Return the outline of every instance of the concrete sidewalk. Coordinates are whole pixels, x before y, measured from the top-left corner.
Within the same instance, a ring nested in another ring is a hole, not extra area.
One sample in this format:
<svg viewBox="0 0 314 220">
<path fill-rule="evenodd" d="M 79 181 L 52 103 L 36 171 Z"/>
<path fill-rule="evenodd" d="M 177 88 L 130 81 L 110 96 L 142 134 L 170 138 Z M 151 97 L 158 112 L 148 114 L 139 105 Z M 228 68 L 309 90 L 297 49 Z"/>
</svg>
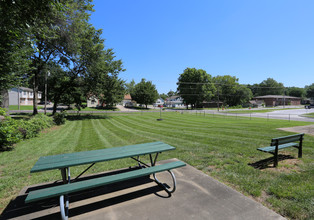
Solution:
<svg viewBox="0 0 314 220">
<path fill-rule="evenodd" d="M 162 220 L 178 219 L 182 220 L 199 219 L 213 220 L 242 219 L 254 220 L 261 219 L 284 219 L 284 218 L 255 201 L 208 176 L 191 166 L 188 166 L 174 170 L 177 180 L 177 190 L 170 196 L 164 191 L 150 178 L 143 178 L 125 182 L 118 185 L 114 184 L 70 196 L 70 206 L 69 215 L 70 219 L 116 219 L 126 220 L 141 219 Z M 26 195 L 24 194 L 33 188 L 40 187 L 45 187 L 50 184 L 45 184 L 24 188 L 21 192 L 20 196 L 10 203 L 0 218 L 7 219 L 60 219 L 58 203 L 58 199 L 52 199 L 38 203 L 25 205 L 24 202 Z M 158 175 L 159 179 L 170 184 L 172 179 L 167 172 Z"/>
</svg>

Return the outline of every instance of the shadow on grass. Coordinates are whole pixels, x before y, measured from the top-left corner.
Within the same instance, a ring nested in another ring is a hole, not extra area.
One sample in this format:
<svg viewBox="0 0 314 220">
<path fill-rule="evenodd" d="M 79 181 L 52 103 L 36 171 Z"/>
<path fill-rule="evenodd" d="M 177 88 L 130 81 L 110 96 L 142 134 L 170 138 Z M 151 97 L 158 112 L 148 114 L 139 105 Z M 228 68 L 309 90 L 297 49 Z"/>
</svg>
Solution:
<svg viewBox="0 0 314 220">
<path fill-rule="evenodd" d="M 11 151 L 15 148 L 13 147 L 9 147 L 11 146 L 7 147 L 1 147 L 0 145 L 0 152 Z"/>
<path fill-rule="evenodd" d="M 253 167 L 253 168 L 262 170 L 263 169 L 270 168 L 274 168 L 274 157 L 272 157 L 270 158 L 264 159 L 256 162 L 254 163 L 249 163 L 248 165 Z M 278 162 L 289 159 L 295 159 L 295 157 L 289 155 L 285 155 L 279 154 L 278 157 Z"/>
<path fill-rule="evenodd" d="M 83 114 L 81 115 L 67 115 L 66 118 L 67 120 L 72 121 L 81 120 L 98 119 L 109 119 L 110 117 L 106 115 L 102 114 L 97 115 L 93 114 Z"/>
<path fill-rule="evenodd" d="M 70 204 L 69 217 L 75 218 L 77 216 L 112 206 L 149 195 L 154 194 L 159 197 L 166 198 L 171 197 L 171 194 L 167 196 L 163 195 L 165 191 L 158 185 L 146 186 L 144 184 L 149 184 L 155 181 L 148 177 L 143 177 L 118 183 L 103 186 L 96 188 L 70 194 L 69 197 Z M 23 189 L 19 196 L 12 200 L 5 209 L 0 217 L 0 219 L 9 219 L 13 218 L 30 219 L 60 219 L 59 197 L 47 199 L 41 201 L 25 204 L 25 200 L 28 193 L 34 190 L 43 189 L 62 184 L 60 180 L 53 183 L 47 183 L 40 185 L 30 187 L 26 189 Z M 80 178 L 78 181 L 85 180 L 126 172 L 131 168 L 107 173 L 103 173 Z M 131 188 L 141 186 L 140 189 L 135 190 Z M 118 192 L 126 189 L 125 193 L 120 193 Z M 98 197 L 103 196 L 102 199 Z"/>
</svg>

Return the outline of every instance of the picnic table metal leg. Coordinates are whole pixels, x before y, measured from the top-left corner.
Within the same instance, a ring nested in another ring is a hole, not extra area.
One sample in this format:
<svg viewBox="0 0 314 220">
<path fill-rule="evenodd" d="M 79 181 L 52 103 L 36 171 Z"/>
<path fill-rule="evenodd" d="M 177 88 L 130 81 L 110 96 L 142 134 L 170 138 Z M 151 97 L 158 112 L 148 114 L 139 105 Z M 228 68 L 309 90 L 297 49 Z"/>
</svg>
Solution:
<svg viewBox="0 0 314 220">
<path fill-rule="evenodd" d="M 173 193 L 176 189 L 176 180 L 175 176 L 171 170 L 168 170 L 168 171 L 170 174 L 172 178 L 173 182 L 173 186 L 171 190 L 169 190 L 169 187 L 163 183 L 160 182 L 156 176 L 155 172 L 153 175 L 153 176 L 158 185 L 160 185 L 163 189 L 164 187 L 164 190 L 170 194 Z M 151 166 L 155 166 L 155 164 L 156 164 L 159 153 L 156 153 L 154 160 L 151 154 L 148 156 L 150 156 Z"/>
<path fill-rule="evenodd" d="M 176 179 L 174 173 L 170 170 L 167 171 L 171 174 L 171 175 L 173 182 L 173 186 L 171 190 L 168 189 L 170 188 L 166 185 L 160 182 L 157 178 L 155 172 L 153 175 L 154 178 L 157 183 L 158 184 L 164 188 L 164 190 L 170 194 L 174 192 L 175 192 L 176 188 Z"/>
<path fill-rule="evenodd" d="M 60 204 L 60 208 L 61 216 L 63 220 L 67 220 L 68 219 L 69 203 L 69 199 L 68 195 L 61 195 L 59 199 Z M 61 173 L 64 185 L 65 184 L 70 184 L 71 179 L 70 174 L 70 167 L 66 167 L 68 168 L 63 168 L 61 169 Z M 64 204 L 64 200 L 65 198 L 65 202 Z"/>
<path fill-rule="evenodd" d="M 298 158 L 302 158 L 302 149 L 303 135 L 300 137 L 300 141 L 298 149 Z"/>
<path fill-rule="evenodd" d="M 60 209 L 62 220 L 67 220 L 68 218 L 68 211 L 69 203 L 68 196 L 66 196 L 66 202 L 64 205 L 64 195 L 61 195 L 59 201 L 60 199 Z"/>
<path fill-rule="evenodd" d="M 277 142 L 274 154 L 274 167 L 277 167 L 278 165 L 278 144 Z"/>
</svg>

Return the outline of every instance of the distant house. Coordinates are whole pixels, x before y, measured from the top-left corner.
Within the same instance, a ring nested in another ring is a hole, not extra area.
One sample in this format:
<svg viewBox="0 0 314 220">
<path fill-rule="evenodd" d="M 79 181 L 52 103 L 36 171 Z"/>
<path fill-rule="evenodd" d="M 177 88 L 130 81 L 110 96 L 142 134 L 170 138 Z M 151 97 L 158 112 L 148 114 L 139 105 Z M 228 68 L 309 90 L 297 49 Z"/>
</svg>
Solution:
<svg viewBox="0 0 314 220">
<path fill-rule="evenodd" d="M 24 87 L 20 87 L 18 88 L 13 88 L 8 91 L 9 97 L 9 105 L 18 105 L 20 102 L 20 105 L 33 105 L 33 98 L 34 100 L 33 93 L 33 89 L 28 88 Z M 38 102 L 42 97 L 42 92 L 38 91 Z"/>
<path fill-rule="evenodd" d="M 90 95 L 87 99 L 87 107 L 100 107 L 101 105 L 101 104 L 98 98 L 94 95 Z"/>
<path fill-rule="evenodd" d="M 159 97 L 153 105 L 154 107 L 158 107 L 164 105 L 165 102 L 164 99 L 160 98 Z"/>
<path fill-rule="evenodd" d="M 172 96 L 166 99 L 165 104 L 165 106 L 170 107 L 185 107 L 185 104 L 183 102 L 183 98 L 179 96 L 175 95 L 176 96 Z"/>
<path fill-rule="evenodd" d="M 264 96 L 258 96 L 254 98 L 252 98 L 256 101 L 263 101 L 267 107 L 273 106 L 286 105 L 300 105 L 301 103 L 301 99 L 300 97 L 296 97 L 279 95 L 266 95 Z"/>
<path fill-rule="evenodd" d="M 132 99 L 130 94 L 126 94 L 125 93 L 124 98 L 122 101 L 122 105 L 125 106 L 133 106 L 132 103 Z"/>
</svg>

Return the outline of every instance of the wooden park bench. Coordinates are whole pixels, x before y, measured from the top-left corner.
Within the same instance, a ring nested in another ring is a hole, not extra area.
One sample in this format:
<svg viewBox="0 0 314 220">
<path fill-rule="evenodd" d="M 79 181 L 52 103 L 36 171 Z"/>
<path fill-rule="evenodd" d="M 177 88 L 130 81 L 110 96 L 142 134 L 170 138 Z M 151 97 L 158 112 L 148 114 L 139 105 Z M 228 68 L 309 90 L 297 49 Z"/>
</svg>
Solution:
<svg viewBox="0 0 314 220">
<path fill-rule="evenodd" d="M 154 142 L 150 143 L 111 148 L 66 154 L 41 157 L 39 159 L 31 170 L 31 173 L 55 169 L 60 169 L 62 178 L 64 184 L 42 189 L 31 191 L 27 196 L 25 203 L 33 202 L 56 197 L 59 197 L 61 215 L 62 219 L 68 219 L 69 199 L 69 194 L 107 185 L 141 177 L 148 176 L 152 174 L 155 180 L 163 189 L 169 193 L 173 193 L 176 188 L 176 180 L 174 175 L 171 170 L 177 168 L 187 165 L 184 162 L 180 161 L 171 162 L 160 165 L 156 165 L 157 158 L 160 153 L 165 151 L 174 150 L 175 148 L 162 142 Z M 100 162 L 126 158 L 130 157 L 138 163 L 138 169 L 134 169 L 127 172 L 75 182 L 78 178 L 96 163 Z M 173 188 L 170 190 L 168 185 L 162 183 L 156 178 L 156 173 L 167 171 L 171 174 L 173 181 Z M 73 180 L 70 177 L 70 167 L 84 164 L 92 164 Z M 150 166 L 139 159 L 141 155 L 149 155 L 150 161 Z"/>
<path fill-rule="evenodd" d="M 266 147 L 258 148 L 257 150 L 264 152 L 270 153 L 274 155 L 274 167 L 277 167 L 278 163 L 278 151 L 285 148 L 292 147 L 298 148 L 298 158 L 302 158 L 302 144 L 304 133 L 300 133 L 302 134 L 291 135 L 282 137 L 274 138 L 271 141 L 271 142 L 270 146 Z"/>
</svg>

